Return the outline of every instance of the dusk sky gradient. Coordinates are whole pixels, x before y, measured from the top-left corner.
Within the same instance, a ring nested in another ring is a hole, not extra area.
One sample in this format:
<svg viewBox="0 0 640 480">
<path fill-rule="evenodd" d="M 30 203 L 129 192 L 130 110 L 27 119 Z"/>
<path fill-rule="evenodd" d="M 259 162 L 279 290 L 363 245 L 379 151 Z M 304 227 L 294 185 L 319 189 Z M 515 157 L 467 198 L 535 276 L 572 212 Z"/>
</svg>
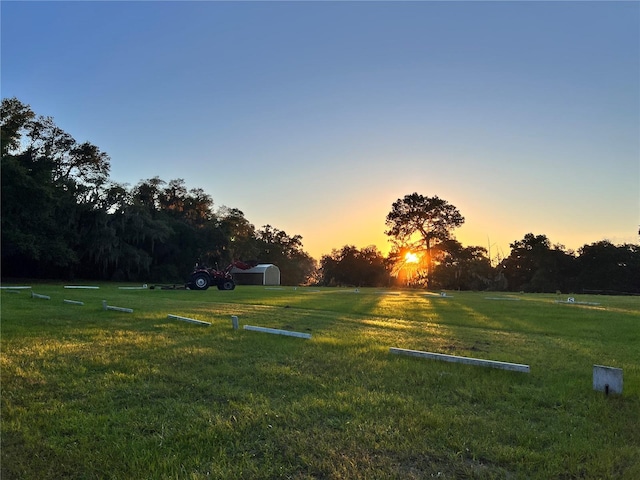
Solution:
<svg viewBox="0 0 640 480">
<path fill-rule="evenodd" d="M 1 1 L 1 97 L 16 97 L 39 114 L 48 116 L 80 142 L 89 141 L 111 156 L 111 180 L 132 185 L 155 175 L 166 181 L 183 177 L 188 188 L 203 188 L 216 204 L 240 209 L 258 229 L 266 224 L 303 237 L 304 249 L 315 258 L 348 244 L 361 248 L 374 244 L 386 255 L 389 245 L 384 223 L 394 201 L 410 193 L 441 197 L 457 207 L 467 222 L 453 233 L 464 245 L 492 246 L 492 255 L 509 253 L 509 245 L 531 231 L 572 249 L 607 238 L 615 243 L 637 243 L 640 218 L 640 2 L 23 2 Z"/>
</svg>

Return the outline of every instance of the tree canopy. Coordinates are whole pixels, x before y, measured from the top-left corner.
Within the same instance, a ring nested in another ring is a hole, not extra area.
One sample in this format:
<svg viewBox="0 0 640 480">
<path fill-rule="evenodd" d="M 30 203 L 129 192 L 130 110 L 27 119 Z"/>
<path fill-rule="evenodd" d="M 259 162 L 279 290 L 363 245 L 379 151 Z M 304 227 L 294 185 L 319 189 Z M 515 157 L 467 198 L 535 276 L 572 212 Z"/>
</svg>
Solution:
<svg viewBox="0 0 640 480">
<path fill-rule="evenodd" d="M 275 263 L 280 268 L 282 284 L 298 285 L 312 282 L 329 286 L 400 286 L 456 289 L 566 292 L 640 293 L 640 244 L 615 245 L 607 240 L 585 245 L 575 252 L 553 243 L 544 235 L 530 233 L 511 243 L 510 254 L 493 267 L 484 247 L 460 245 L 452 233 L 465 222 L 461 213 L 444 199 L 411 193 L 395 201 L 386 219 L 387 234 L 393 246 L 386 259 L 375 245 L 360 249 L 350 244 L 321 257 L 320 269 L 304 249 L 301 235 L 292 235 L 269 224 L 256 228 L 238 208 L 215 205 L 212 197 L 201 188 L 188 188 L 183 179 L 164 180 L 156 176 L 141 180 L 132 187 L 110 180 L 110 157 L 90 142 L 79 142 L 56 125 L 51 117 L 37 116 L 29 106 L 12 97 L 1 101 L 1 232 L 2 278 L 71 278 L 173 282 L 183 282 L 195 262 L 223 267 L 237 259 L 252 263 Z"/>
<path fill-rule="evenodd" d="M 408 248 L 413 252 L 423 252 L 426 268 L 426 283 L 429 287 L 435 261 L 435 248 L 452 238 L 452 230 L 462 225 L 465 220 L 456 207 L 437 196 L 427 197 L 414 192 L 392 203 L 392 208 L 386 218 L 386 224 L 389 228 L 385 233 L 392 238 L 398 248 Z"/>
<path fill-rule="evenodd" d="M 110 157 L 89 142 L 79 143 L 55 124 L 51 117 L 36 116 L 29 106 L 12 97 L 2 101 L 2 275 L 6 277 L 107 279 L 182 282 L 196 261 L 225 265 L 239 259 L 278 263 L 283 283 L 302 284 L 314 274 L 315 262 L 303 249 L 302 238 L 268 226 L 262 231 L 256 229 L 238 209 L 222 206 L 214 210 L 214 200 L 200 188 L 188 189 L 183 179 L 163 180 L 156 176 L 139 182 L 132 188 L 109 179 Z"/>
<path fill-rule="evenodd" d="M 334 286 L 379 287 L 391 285 L 391 279 L 388 262 L 374 245 L 361 249 L 351 245 L 346 245 L 339 249 L 335 249 L 328 255 L 323 255 L 320 261 L 319 284 L 327 286 Z"/>
</svg>

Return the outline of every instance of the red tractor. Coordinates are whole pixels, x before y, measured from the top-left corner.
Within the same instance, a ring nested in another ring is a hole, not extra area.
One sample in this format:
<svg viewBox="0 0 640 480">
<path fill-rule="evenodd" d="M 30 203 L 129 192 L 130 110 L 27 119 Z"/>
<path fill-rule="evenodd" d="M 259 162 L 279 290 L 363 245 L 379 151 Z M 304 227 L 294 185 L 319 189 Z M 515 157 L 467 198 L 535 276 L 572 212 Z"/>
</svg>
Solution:
<svg viewBox="0 0 640 480">
<path fill-rule="evenodd" d="M 233 290 L 235 287 L 235 283 L 231 274 L 231 271 L 234 267 L 245 270 L 252 266 L 243 262 L 236 261 L 227 266 L 224 270 L 220 270 L 197 264 L 187 280 L 186 287 L 193 290 L 205 290 L 212 286 L 216 286 L 220 290 Z"/>
</svg>

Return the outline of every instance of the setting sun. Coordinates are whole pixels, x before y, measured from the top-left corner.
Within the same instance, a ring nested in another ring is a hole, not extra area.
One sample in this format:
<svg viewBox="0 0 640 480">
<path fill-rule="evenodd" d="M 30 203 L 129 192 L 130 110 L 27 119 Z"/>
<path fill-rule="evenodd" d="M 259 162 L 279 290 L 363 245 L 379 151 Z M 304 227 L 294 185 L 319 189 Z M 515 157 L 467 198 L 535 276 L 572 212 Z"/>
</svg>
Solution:
<svg viewBox="0 0 640 480">
<path fill-rule="evenodd" d="M 419 262 L 419 258 L 416 254 L 411 252 L 407 252 L 405 256 L 405 262 L 408 263 L 417 263 Z"/>
</svg>

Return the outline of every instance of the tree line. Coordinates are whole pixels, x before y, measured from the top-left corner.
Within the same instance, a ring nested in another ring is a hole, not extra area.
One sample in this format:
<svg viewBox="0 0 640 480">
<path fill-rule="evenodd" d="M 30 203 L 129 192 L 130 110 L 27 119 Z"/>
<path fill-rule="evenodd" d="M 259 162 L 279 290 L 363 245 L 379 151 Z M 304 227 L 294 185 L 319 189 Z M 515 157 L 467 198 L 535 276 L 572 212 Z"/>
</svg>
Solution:
<svg viewBox="0 0 640 480">
<path fill-rule="evenodd" d="M 437 289 L 501 290 L 543 292 L 573 292 L 586 291 L 640 293 L 640 247 L 632 244 L 614 245 L 606 240 L 587 245 L 574 252 L 552 244 L 546 236 L 530 234 L 512 243 L 509 256 L 492 263 L 485 248 L 477 246 L 464 247 L 455 238 L 452 231 L 465 222 L 457 208 L 442 199 L 413 193 L 395 201 L 386 219 L 392 250 L 386 257 L 374 246 L 359 249 L 349 244 L 322 256 L 318 264 L 304 249 L 301 235 L 291 235 L 269 224 L 256 229 L 239 209 L 222 206 L 215 209 L 212 197 L 200 188 L 188 189 L 182 178 L 165 181 L 157 177 L 148 178 L 131 187 L 110 180 L 110 157 L 90 142 L 78 143 L 72 136 L 58 127 L 51 117 L 37 116 L 30 107 L 15 98 L 2 99 L 1 148 L 2 278 L 45 278 L 167 282 L 183 282 L 195 263 L 224 267 L 235 260 L 277 264 L 284 285 L 314 284 L 332 286 L 404 286 Z"/>
<path fill-rule="evenodd" d="M 110 157 L 88 142 L 80 143 L 56 125 L 51 117 L 36 116 L 29 106 L 14 98 L 2 100 L 1 114 L 2 178 L 2 276 L 26 278 L 75 278 L 132 281 L 179 282 L 185 279 L 194 263 L 224 267 L 236 259 L 279 265 L 283 283 L 296 284 L 307 283 L 315 271 L 315 261 L 303 249 L 302 238 L 269 225 L 257 228 L 248 221 L 240 210 L 223 206 L 215 210 L 212 197 L 200 188 L 187 189 L 182 179 L 165 181 L 157 177 L 142 180 L 132 188 L 109 179 Z"/>
<path fill-rule="evenodd" d="M 373 247 L 359 250 L 352 246 L 346 246 L 322 257 L 320 278 L 324 285 L 353 285 L 370 286 L 399 285 L 437 289 L 548 292 L 623 293 L 640 294 L 640 245 L 634 244 L 615 245 L 605 240 L 582 246 L 577 252 L 566 249 L 563 245 L 553 243 L 544 235 L 526 234 L 522 240 L 517 240 L 510 244 L 510 255 L 493 263 L 485 248 L 478 246 L 463 246 L 453 237 L 453 230 L 463 224 L 465 219 L 455 206 L 436 196 L 427 197 L 414 192 L 394 202 L 386 219 L 387 231 L 393 246 L 389 255 L 385 258 Z"/>
</svg>

